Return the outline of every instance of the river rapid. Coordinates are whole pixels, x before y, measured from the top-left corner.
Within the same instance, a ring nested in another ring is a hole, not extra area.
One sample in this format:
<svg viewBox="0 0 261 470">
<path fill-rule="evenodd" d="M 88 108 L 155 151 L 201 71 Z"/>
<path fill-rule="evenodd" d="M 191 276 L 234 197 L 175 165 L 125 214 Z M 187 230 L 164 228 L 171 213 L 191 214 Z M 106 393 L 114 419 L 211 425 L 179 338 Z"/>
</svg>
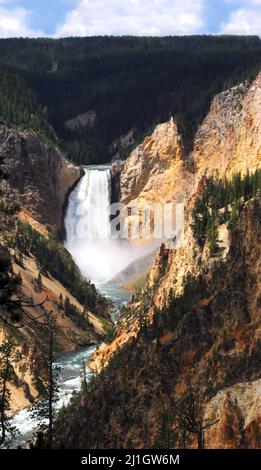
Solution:
<svg viewBox="0 0 261 470">
<path fill-rule="evenodd" d="M 91 377 L 92 371 L 88 368 L 88 364 L 94 351 L 96 350 L 97 346 L 87 346 L 76 351 L 64 354 L 57 359 L 54 364 L 54 368 L 58 368 L 59 372 L 59 399 L 56 405 L 57 409 L 61 409 L 64 405 L 68 405 L 73 393 L 80 391 L 85 368 L 85 372 L 87 379 Z M 12 443 L 12 447 L 15 448 L 22 442 L 32 439 L 33 435 L 37 430 L 37 423 L 32 417 L 31 409 L 27 408 L 20 411 L 15 415 L 11 423 L 19 430 L 20 434 Z M 116 321 L 117 317 L 117 313 L 122 305 L 127 302 L 130 295 L 130 293 L 113 284 L 108 283 L 97 286 L 102 293 L 112 300 L 115 307 L 115 315 L 113 319 Z"/>
</svg>

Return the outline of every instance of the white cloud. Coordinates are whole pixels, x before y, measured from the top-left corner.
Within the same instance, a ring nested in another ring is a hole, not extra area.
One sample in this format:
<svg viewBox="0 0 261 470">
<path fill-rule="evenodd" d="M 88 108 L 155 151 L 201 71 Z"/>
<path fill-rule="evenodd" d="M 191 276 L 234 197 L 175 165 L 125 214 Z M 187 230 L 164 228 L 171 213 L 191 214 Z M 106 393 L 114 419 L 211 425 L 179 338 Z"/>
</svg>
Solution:
<svg viewBox="0 0 261 470">
<path fill-rule="evenodd" d="M 236 34 L 257 35 L 261 35 L 261 0 L 239 0 L 240 8 L 235 9 L 231 14 L 227 22 L 223 23 L 221 27 L 221 32 L 227 34 Z M 235 3 L 230 0 L 229 3 Z"/>
<path fill-rule="evenodd" d="M 182 34 L 191 34 L 200 32 L 204 24 L 203 18 L 204 6 L 204 0 L 94 0 L 77 0 L 75 8 L 68 12 L 66 16 L 63 24 L 58 25 L 56 33 L 57 37 L 72 36 L 115 35 L 159 35 Z"/>
<path fill-rule="evenodd" d="M 261 6 L 261 0 L 239 0 L 240 2 L 241 3 L 246 5 L 247 6 L 256 5 Z M 238 4 L 238 1 L 237 2 Z"/>
<path fill-rule="evenodd" d="M 225 0 L 225 3 L 232 5 L 235 5 L 239 10 L 240 6 L 247 8 L 252 8 L 257 6 L 261 6 L 261 0 Z"/>
<path fill-rule="evenodd" d="M 0 0 L 0 38 L 17 37 L 33 37 L 42 36 L 43 33 L 30 28 L 28 24 L 31 12 L 21 7 L 17 7 L 9 9 L 1 5 L 8 3 L 8 0 Z"/>
</svg>

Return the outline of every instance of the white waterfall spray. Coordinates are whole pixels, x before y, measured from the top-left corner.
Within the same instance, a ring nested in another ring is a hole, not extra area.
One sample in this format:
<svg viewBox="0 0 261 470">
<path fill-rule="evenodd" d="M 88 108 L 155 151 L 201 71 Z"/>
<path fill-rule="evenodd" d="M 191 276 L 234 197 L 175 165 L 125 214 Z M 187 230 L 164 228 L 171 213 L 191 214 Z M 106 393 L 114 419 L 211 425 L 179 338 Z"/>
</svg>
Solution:
<svg viewBox="0 0 261 470">
<path fill-rule="evenodd" d="M 109 222 L 110 208 L 110 181 L 111 177 L 109 169 L 102 167 L 102 169 L 95 168 L 86 169 L 84 176 L 69 197 L 69 203 L 65 221 L 68 248 L 73 246 L 78 239 L 86 240 L 93 239 L 108 239 L 110 234 L 110 226 Z"/>
<path fill-rule="evenodd" d="M 66 237 L 66 241 L 65 246 L 72 255 L 77 263 L 83 274 L 95 281 L 103 281 L 109 279 L 111 272 L 111 260 L 106 256 L 107 246 L 110 241 L 110 183 L 111 175 L 109 167 L 100 167 L 86 168 L 85 174 L 69 197 L 68 207 L 65 219 Z"/>
<path fill-rule="evenodd" d="M 68 207 L 65 219 L 66 239 L 65 246 L 72 255 L 83 274 L 88 278 L 95 282 L 102 283 L 109 281 L 135 259 L 150 251 L 151 249 L 131 244 L 127 239 L 117 239 L 111 237 L 110 222 L 110 213 L 111 173 L 109 166 L 97 166 L 85 168 L 85 174 L 69 197 Z"/>
</svg>

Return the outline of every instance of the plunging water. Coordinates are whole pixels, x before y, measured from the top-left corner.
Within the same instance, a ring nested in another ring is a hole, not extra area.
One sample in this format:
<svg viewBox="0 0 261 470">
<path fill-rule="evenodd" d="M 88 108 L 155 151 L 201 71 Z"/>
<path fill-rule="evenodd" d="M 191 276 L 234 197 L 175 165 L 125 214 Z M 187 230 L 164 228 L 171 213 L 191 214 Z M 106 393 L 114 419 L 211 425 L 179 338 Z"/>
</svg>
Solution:
<svg viewBox="0 0 261 470">
<path fill-rule="evenodd" d="M 128 240 L 120 239 L 111 236 L 110 223 L 111 176 L 110 167 L 101 165 L 103 166 L 89 167 L 85 169 L 85 174 L 76 187 L 69 196 L 68 207 L 65 219 L 66 238 L 65 245 L 83 274 L 89 279 L 96 283 L 104 283 L 110 280 L 136 258 L 143 255 L 146 251 L 143 247 L 131 244 Z"/>
<path fill-rule="evenodd" d="M 109 167 L 100 166 L 102 167 L 93 167 L 85 169 L 85 174 L 77 186 L 72 192 L 69 198 L 68 208 L 65 219 L 66 237 L 65 246 L 72 255 L 83 274 L 95 281 L 103 281 L 108 280 L 112 271 L 111 257 L 106 255 L 109 249 L 110 241 L 110 180 L 111 176 Z"/>
</svg>

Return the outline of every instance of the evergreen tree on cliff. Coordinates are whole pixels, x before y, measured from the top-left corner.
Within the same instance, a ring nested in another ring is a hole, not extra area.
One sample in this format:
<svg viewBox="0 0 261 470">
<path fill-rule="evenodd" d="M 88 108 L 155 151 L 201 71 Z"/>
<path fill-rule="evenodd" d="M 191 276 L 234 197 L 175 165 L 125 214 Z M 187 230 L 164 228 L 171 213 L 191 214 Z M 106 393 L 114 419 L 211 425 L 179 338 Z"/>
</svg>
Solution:
<svg viewBox="0 0 261 470">
<path fill-rule="evenodd" d="M 35 402 L 31 413 L 33 418 L 37 420 L 38 425 L 38 429 L 45 432 L 47 436 L 47 444 L 50 449 L 53 447 L 53 429 L 56 412 L 55 406 L 58 400 L 59 387 L 58 386 L 58 369 L 54 367 L 54 346 L 56 326 L 56 319 L 51 311 L 48 316 L 47 322 L 44 326 L 47 330 L 49 334 L 49 338 L 47 348 L 45 361 L 46 363 L 46 378 L 44 382 L 45 391 L 44 398 L 39 401 Z"/>
<path fill-rule="evenodd" d="M 4 445 L 7 446 L 15 437 L 18 433 L 17 429 L 12 423 L 12 418 L 9 413 L 11 408 L 10 403 L 10 391 L 8 385 L 8 383 L 11 378 L 12 368 L 12 364 L 16 359 L 14 352 L 14 344 L 12 340 L 6 339 L 2 344 L 0 348 L 0 446 Z"/>
</svg>

